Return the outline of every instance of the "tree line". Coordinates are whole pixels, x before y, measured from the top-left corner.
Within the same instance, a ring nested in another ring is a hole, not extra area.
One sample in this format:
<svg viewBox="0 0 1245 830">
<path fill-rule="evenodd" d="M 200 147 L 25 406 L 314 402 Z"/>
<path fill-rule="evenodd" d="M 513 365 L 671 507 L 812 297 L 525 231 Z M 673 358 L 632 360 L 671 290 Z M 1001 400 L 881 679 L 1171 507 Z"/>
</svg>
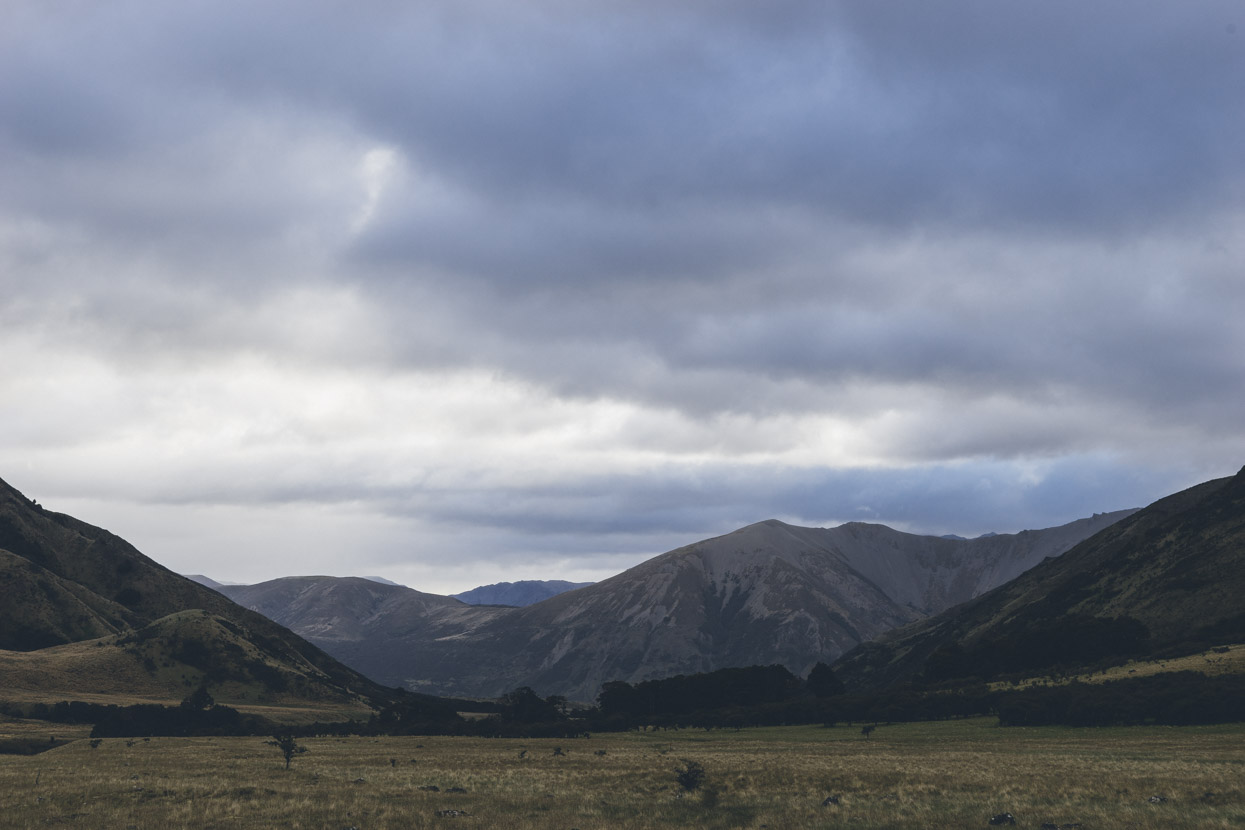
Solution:
<svg viewBox="0 0 1245 830">
<path fill-rule="evenodd" d="M 774 725 L 908 722 L 997 715 L 1001 726 L 1071 725 L 1200 724 L 1245 721 L 1245 676 L 1212 677 L 1187 671 L 1099 683 L 1080 682 L 1020 688 L 992 688 L 983 682 L 916 683 L 872 694 L 846 694 L 830 667 L 820 663 L 803 679 L 778 665 L 732 668 L 630 684 L 619 681 L 605 684 L 594 708 L 575 709 L 561 696 L 543 697 L 523 686 L 490 703 L 442 698 L 398 690 L 367 720 L 318 723 L 291 728 L 214 703 L 204 686 L 175 707 L 146 704 L 125 707 L 77 702 L 0 707 L 5 714 L 58 722 L 94 724 L 94 738 L 211 735 L 268 735 L 279 729 L 299 737 L 319 735 L 453 735 L 495 737 L 572 737 L 589 733 L 644 728 L 736 728 Z M 459 712 L 488 710 L 487 717 L 466 719 Z"/>
</svg>

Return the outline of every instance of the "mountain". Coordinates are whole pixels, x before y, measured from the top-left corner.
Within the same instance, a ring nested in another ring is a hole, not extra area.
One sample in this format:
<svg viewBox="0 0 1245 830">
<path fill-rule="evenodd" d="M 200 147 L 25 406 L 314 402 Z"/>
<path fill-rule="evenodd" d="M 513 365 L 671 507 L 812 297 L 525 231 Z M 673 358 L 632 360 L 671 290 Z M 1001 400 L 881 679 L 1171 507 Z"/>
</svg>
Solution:
<svg viewBox="0 0 1245 830">
<path fill-rule="evenodd" d="M 388 692 L 264 616 L 240 607 L 219 593 L 164 568 L 115 535 L 62 514 L 46 510 L 0 480 L 0 581 L 5 595 L 0 611 L 0 665 L 4 666 L 4 696 L 79 698 L 100 693 L 101 685 L 128 688 L 129 694 L 179 700 L 206 679 L 219 702 L 313 702 L 360 706 Z"/>
<path fill-rule="evenodd" d="M 1016 579 L 947 612 L 891 632 L 850 652 L 834 668 L 849 688 L 876 690 L 917 676 L 933 681 L 973 675 L 987 678 L 1010 673 L 1041 673 L 1056 665 L 1088 665 L 1123 658 L 1176 655 L 1216 645 L 1245 642 L 1245 617 L 1240 600 L 1245 593 L 1245 469 L 1235 476 L 1211 481 L 1162 499 L 1079 544 L 1060 557 L 1043 562 Z"/>
<path fill-rule="evenodd" d="M 224 584 L 202 574 L 186 574 L 185 577 L 201 585 L 215 590 L 221 588 Z"/>
<path fill-rule="evenodd" d="M 434 634 L 455 633 L 502 614 L 509 609 L 471 606 L 450 597 L 420 592 L 404 586 L 389 585 L 358 577 L 303 576 L 282 578 L 247 586 L 222 586 L 222 592 L 239 603 L 299 632 L 331 653 L 342 650 L 344 644 L 357 644 L 354 654 L 372 644 L 383 646 L 413 629 Z M 380 659 L 402 659 L 382 651 Z"/>
<path fill-rule="evenodd" d="M 799 674 L 889 630 L 938 612 L 1001 584 L 1047 557 L 1055 556 L 1128 514 L 1124 511 L 1081 520 L 1061 527 L 972 540 L 950 540 L 902 533 L 880 525 L 854 523 L 831 529 L 800 528 L 777 521 L 762 522 L 658 556 L 610 579 L 521 608 L 467 605 L 455 599 L 353 579 L 298 577 L 221 590 L 237 601 L 290 627 L 339 659 L 383 683 L 436 694 L 495 696 L 522 685 L 580 700 L 593 700 L 602 683 L 612 680 L 636 681 L 728 667 L 780 662 Z"/>
<path fill-rule="evenodd" d="M 472 605 L 500 605 L 518 607 L 528 606 L 565 592 L 595 584 L 590 582 L 577 583 L 559 580 L 523 580 L 515 582 L 503 582 L 478 587 L 465 592 L 450 595 L 463 602 Z"/>
<path fill-rule="evenodd" d="M 401 584 L 380 576 L 376 576 L 364 576 L 363 578 L 374 582 L 394 586 L 400 586 Z"/>
</svg>

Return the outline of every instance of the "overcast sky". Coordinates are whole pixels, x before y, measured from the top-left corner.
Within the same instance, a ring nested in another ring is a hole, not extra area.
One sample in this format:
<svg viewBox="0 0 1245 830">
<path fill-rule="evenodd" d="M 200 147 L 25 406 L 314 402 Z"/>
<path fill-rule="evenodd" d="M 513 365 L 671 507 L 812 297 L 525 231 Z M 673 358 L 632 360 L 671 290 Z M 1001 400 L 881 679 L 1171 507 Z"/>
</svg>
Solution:
<svg viewBox="0 0 1245 830">
<path fill-rule="evenodd" d="M 0 7 L 0 477 L 47 506 L 113 530 L 171 569 L 245 583 L 294 573 L 377 574 L 436 593 L 518 578 L 600 579 L 666 550 L 770 517 L 821 527 L 859 519 L 926 533 L 1012 532 L 1138 505 L 1245 465 L 1245 12 L 1239 2 L 693 2 L 517 0 L 298 2 L 6 0 Z"/>
</svg>

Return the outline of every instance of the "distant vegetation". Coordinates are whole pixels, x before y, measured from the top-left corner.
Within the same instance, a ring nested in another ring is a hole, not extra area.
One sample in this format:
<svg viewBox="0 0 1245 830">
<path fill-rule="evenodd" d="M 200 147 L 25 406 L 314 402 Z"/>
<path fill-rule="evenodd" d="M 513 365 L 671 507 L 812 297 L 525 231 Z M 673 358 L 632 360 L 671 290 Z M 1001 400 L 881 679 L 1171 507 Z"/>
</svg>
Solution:
<svg viewBox="0 0 1245 830">
<path fill-rule="evenodd" d="M 493 737 L 572 737 L 591 733 L 653 728 L 736 728 L 806 724 L 893 723 L 997 716 L 1001 726 L 1116 726 L 1146 724 L 1190 725 L 1245 721 L 1245 674 L 1211 676 L 1187 670 L 1102 682 L 1041 682 L 985 683 L 976 678 L 934 682 L 921 679 L 886 691 L 867 694 L 845 694 L 831 668 L 819 663 L 805 680 L 778 665 L 735 668 L 631 684 L 620 682 L 606 683 L 594 708 L 573 708 L 560 696 L 541 697 L 530 688 L 519 688 L 493 702 L 449 699 L 395 690 L 387 704 L 368 719 L 280 726 L 265 718 L 213 703 L 206 686 L 197 689 L 179 706 L 139 705 L 121 706 L 76 702 L 0 706 L 0 714 L 64 723 L 92 724 L 92 737 L 270 735 L 279 729 L 296 736 L 331 735 L 451 735 Z"/>
<path fill-rule="evenodd" d="M 1077 683 L 1057 686 L 1037 687 L 1000 696 L 997 706 L 1000 726 L 1064 725 L 1069 726 L 1106 726 L 1152 724 L 1183 725 L 1245 722 L 1245 677 L 1239 675 L 1212 677 L 1193 672 L 1176 672 L 1140 678 L 1096 684 Z"/>
</svg>

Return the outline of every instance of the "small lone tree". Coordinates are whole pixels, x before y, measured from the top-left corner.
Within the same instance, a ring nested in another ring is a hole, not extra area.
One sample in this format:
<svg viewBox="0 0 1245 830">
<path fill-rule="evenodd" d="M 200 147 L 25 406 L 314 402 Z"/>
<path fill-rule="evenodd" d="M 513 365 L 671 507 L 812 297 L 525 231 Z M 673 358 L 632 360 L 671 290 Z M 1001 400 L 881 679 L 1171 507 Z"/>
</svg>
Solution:
<svg viewBox="0 0 1245 830">
<path fill-rule="evenodd" d="M 707 773 L 701 764 L 693 760 L 683 759 L 685 766 L 681 768 L 676 768 L 676 781 L 687 791 L 694 791 L 700 787 Z"/>
<path fill-rule="evenodd" d="M 876 725 L 872 724 L 868 724 L 861 727 L 861 734 L 868 740 L 872 732 L 876 729 Z"/>
<path fill-rule="evenodd" d="M 285 761 L 285 768 L 289 769 L 292 758 L 296 755 L 307 751 L 306 748 L 296 743 L 295 737 L 291 733 L 273 735 L 274 740 L 266 742 L 269 745 L 277 746 L 282 753 Z"/>
</svg>

